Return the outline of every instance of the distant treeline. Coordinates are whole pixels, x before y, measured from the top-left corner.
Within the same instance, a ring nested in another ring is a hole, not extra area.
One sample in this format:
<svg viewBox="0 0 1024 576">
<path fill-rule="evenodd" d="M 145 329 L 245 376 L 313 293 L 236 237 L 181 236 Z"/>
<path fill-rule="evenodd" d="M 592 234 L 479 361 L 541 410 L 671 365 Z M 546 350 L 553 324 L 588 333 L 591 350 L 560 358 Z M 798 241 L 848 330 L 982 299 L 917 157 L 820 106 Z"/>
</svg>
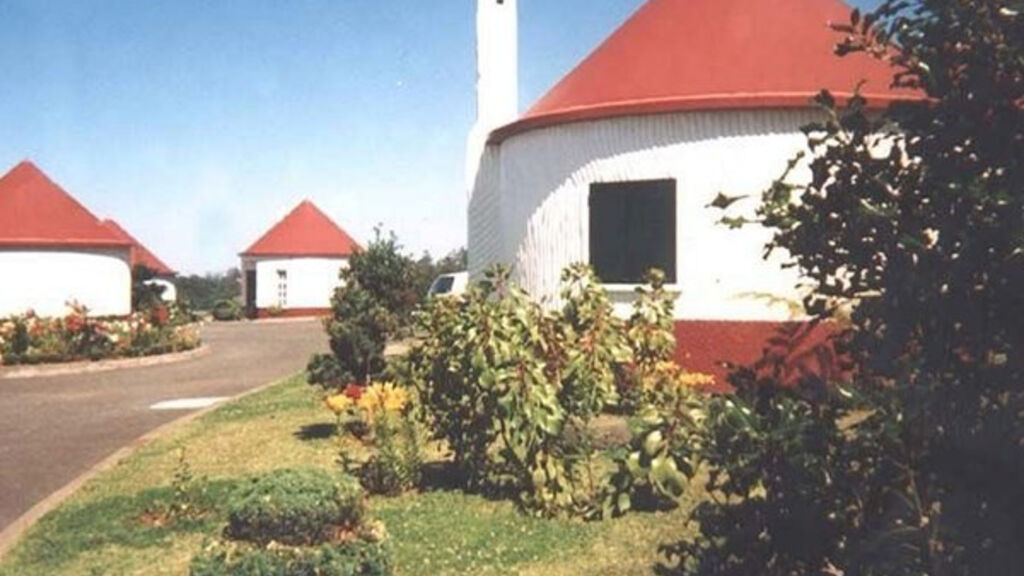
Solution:
<svg viewBox="0 0 1024 576">
<path fill-rule="evenodd" d="M 215 303 L 221 300 L 236 300 L 241 298 L 241 271 L 237 268 L 231 268 L 225 272 L 211 273 L 203 275 L 179 276 L 175 281 L 180 299 L 188 303 L 192 308 L 200 310 L 209 310 L 213 308 Z"/>
<path fill-rule="evenodd" d="M 194 310 L 211 310 L 219 300 L 241 300 L 241 271 L 237 268 L 232 268 L 224 272 L 210 273 L 203 275 L 180 276 L 175 280 L 180 299 L 188 303 Z M 406 256 L 412 263 L 414 285 L 413 290 L 416 295 L 424 295 L 435 277 L 447 273 L 465 270 L 467 265 L 467 254 L 465 248 L 459 248 L 436 260 L 426 251 L 417 259 Z"/>
</svg>

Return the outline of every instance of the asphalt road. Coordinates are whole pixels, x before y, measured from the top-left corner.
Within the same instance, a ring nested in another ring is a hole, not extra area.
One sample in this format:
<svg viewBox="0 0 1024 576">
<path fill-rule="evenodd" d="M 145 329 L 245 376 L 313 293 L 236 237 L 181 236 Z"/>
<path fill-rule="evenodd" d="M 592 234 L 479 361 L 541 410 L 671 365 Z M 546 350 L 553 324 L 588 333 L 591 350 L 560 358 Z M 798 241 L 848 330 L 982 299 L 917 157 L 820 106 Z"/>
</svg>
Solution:
<svg viewBox="0 0 1024 576">
<path fill-rule="evenodd" d="M 88 374 L 0 380 L 0 532 L 41 500 L 81 475 L 111 454 L 159 426 L 188 414 L 189 410 L 155 411 L 149 407 L 161 401 L 185 398 L 232 396 L 302 370 L 312 352 L 326 349 L 326 337 L 319 321 L 302 322 L 210 324 L 203 329 L 203 337 L 210 350 L 207 354 L 177 363 Z"/>
</svg>

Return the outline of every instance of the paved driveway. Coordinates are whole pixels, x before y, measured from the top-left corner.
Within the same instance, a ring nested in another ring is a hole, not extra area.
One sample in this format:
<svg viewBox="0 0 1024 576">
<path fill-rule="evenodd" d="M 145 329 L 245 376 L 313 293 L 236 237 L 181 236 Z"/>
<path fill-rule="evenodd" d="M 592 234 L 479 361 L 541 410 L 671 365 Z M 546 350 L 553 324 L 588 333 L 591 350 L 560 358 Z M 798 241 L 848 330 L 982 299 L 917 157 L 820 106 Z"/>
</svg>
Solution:
<svg viewBox="0 0 1024 576">
<path fill-rule="evenodd" d="M 81 475 L 109 455 L 162 424 L 185 415 L 189 411 L 153 411 L 150 406 L 158 402 L 182 398 L 231 396 L 302 370 L 310 354 L 326 348 L 326 337 L 319 322 L 210 324 L 204 328 L 203 337 L 211 352 L 179 363 L 88 374 L 0 380 L 0 532 L 38 502 Z"/>
</svg>

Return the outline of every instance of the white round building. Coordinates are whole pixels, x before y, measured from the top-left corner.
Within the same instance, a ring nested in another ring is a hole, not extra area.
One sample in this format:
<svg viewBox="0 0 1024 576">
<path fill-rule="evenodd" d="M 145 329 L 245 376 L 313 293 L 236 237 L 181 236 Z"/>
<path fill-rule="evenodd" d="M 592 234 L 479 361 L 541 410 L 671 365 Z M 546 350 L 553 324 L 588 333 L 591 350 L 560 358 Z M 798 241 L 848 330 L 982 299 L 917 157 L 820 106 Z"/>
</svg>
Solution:
<svg viewBox="0 0 1024 576">
<path fill-rule="evenodd" d="M 98 219 L 30 162 L 24 161 L 16 166 L 0 179 L 0 317 L 25 313 L 30 310 L 42 316 L 64 316 L 67 312 L 67 303 L 76 302 L 87 307 L 92 316 L 121 316 L 131 313 L 131 243 L 105 228 Z"/>
<path fill-rule="evenodd" d="M 841 38 L 828 24 L 849 22 L 850 8 L 838 0 L 650 0 L 589 56 L 523 115 L 517 118 L 515 56 L 515 0 L 480 0 L 478 7 L 478 122 L 470 137 L 468 165 L 470 181 L 468 250 L 470 273 L 476 278 L 493 263 L 511 265 L 514 278 L 535 297 L 556 300 L 561 269 L 574 262 L 590 262 L 624 314 L 647 269 L 664 269 L 676 300 L 678 360 L 693 369 L 722 375 L 724 363 L 752 361 L 779 324 L 791 319 L 791 309 L 781 302 L 798 299 L 794 274 L 762 256 L 770 233 L 755 226 L 733 231 L 718 223 L 723 214 L 708 206 L 718 194 L 757 196 L 784 172 L 788 161 L 806 146 L 801 127 L 822 117 L 811 99 L 826 88 L 841 102 L 851 97 L 858 85 L 871 106 L 881 107 L 908 95 L 890 89 L 892 70 L 864 54 L 837 58 L 832 49 Z"/>
</svg>

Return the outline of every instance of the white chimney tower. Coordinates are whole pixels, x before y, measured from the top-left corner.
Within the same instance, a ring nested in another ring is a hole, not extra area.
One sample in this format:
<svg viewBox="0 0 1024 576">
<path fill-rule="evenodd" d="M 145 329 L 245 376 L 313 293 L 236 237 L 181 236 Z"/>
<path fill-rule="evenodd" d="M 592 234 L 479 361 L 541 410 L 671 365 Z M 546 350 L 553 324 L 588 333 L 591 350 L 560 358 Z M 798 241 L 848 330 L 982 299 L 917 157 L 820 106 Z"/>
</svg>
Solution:
<svg viewBox="0 0 1024 576">
<path fill-rule="evenodd" d="M 489 135 L 494 129 L 512 122 L 518 118 L 518 33 L 517 0 L 477 0 L 477 118 L 469 136 L 467 151 L 467 187 L 472 190 L 480 160 Z"/>
</svg>

